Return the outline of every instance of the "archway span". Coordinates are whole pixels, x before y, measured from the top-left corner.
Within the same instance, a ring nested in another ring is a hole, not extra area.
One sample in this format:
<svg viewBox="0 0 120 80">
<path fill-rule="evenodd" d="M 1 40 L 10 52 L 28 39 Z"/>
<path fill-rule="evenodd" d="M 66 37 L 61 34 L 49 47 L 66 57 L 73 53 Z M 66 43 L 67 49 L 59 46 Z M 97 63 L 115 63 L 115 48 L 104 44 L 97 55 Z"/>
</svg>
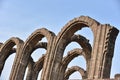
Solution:
<svg viewBox="0 0 120 80">
<path fill-rule="evenodd" d="M 86 64 L 87 69 L 86 68 L 86 72 L 87 70 L 89 66 L 90 55 L 86 54 L 83 50 L 83 49 L 76 48 L 68 52 L 67 56 L 64 57 L 62 61 L 61 69 L 61 73 L 60 71 L 61 75 L 64 75 L 65 73 L 66 68 L 67 70 L 68 65 L 74 58 L 82 55 L 87 63 Z M 62 76 L 61 79 L 59 80 L 62 80 Z M 86 73 L 87 75 L 87 72 Z"/>
<path fill-rule="evenodd" d="M 42 40 L 43 37 L 46 37 L 48 42 L 48 44 L 51 40 L 53 36 L 54 38 L 55 34 L 54 33 L 50 31 L 45 28 L 40 28 L 42 29 L 38 29 L 31 34 L 25 42 L 24 48 L 25 47 L 29 46 L 27 45 L 32 46 L 36 46 L 34 45 L 38 43 L 38 41 Z"/>
<path fill-rule="evenodd" d="M 80 56 L 82 55 L 85 59 L 87 63 L 87 60 L 91 60 L 89 58 L 91 57 L 86 57 L 86 55 L 84 51 L 81 49 L 77 48 L 75 49 L 74 49 L 68 52 L 67 56 L 64 57 L 62 61 L 62 69 L 66 69 L 68 64 L 72 61 L 70 60 L 73 60 L 75 57 Z"/>
<path fill-rule="evenodd" d="M 83 49 L 85 53 L 86 58 L 90 59 L 91 58 L 91 54 L 92 48 L 89 42 L 90 41 L 83 36 L 81 35 L 73 35 L 70 39 L 66 40 L 68 41 L 61 46 L 64 46 L 64 48 L 69 44 L 72 42 L 77 42 Z"/>
<path fill-rule="evenodd" d="M 17 46 L 16 55 L 14 61 L 13 68 L 14 66 L 17 61 L 15 60 L 19 57 L 17 56 L 20 56 L 20 50 L 22 47 L 24 43 L 22 40 L 16 37 L 13 37 L 8 40 L 1 46 L 0 51 L 0 64 L 1 62 L 0 67 L 0 75 L 1 73 L 3 68 L 6 60 L 11 54 L 12 48 L 14 51 L 13 47 L 16 45 Z"/>
<path fill-rule="evenodd" d="M 41 58 L 38 58 L 40 59 L 36 62 L 34 62 L 31 56 L 29 59 L 28 68 L 28 70 L 26 80 L 37 80 L 39 72 L 40 72 L 43 67 L 44 59 L 46 54 L 44 54 L 44 56 L 43 54 Z M 42 48 L 47 50 L 47 43 L 45 42 L 39 42 L 41 43 L 37 43 L 37 44 L 33 49 L 31 52 L 32 54 L 33 52 L 34 51 L 39 48 Z"/>
<path fill-rule="evenodd" d="M 31 80 L 32 79 L 33 80 L 37 78 L 38 77 L 38 73 L 39 73 L 43 66 L 44 59 L 45 55 L 44 55 L 40 58 L 38 58 L 40 59 L 36 62 L 33 61 L 32 57 L 29 58 L 29 62 L 28 66 L 29 70 L 28 71 L 26 80 Z M 35 50 L 39 48 L 42 48 L 47 49 L 47 43 L 45 42 L 42 42 L 38 43 L 35 45 L 35 48 L 34 46 L 32 50 L 31 53 Z M 9 53 L 10 55 L 9 56 L 14 53 L 16 52 L 16 48 L 12 48 Z"/>
<path fill-rule="evenodd" d="M 64 80 L 68 80 L 70 75 L 75 72 L 77 71 L 81 74 L 82 78 L 83 79 L 87 78 L 86 73 L 86 71 L 80 67 L 78 66 L 72 66 L 71 68 L 67 68 L 69 69 L 65 72 L 64 79 Z"/>
<path fill-rule="evenodd" d="M 47 48 L 46 55 L 49 51 L 50 53 L 49 48 L 51 47 L 53 40 L 55 36 L 56 35 L 52 32 L 47 30 L 48 29 L 43 28 L 41 29 L 39 29 L 32 33 L 25 42 L 24 46 L 23 46 L 21 54 L 22 54 L 20 60 L 19 58 L 19 62 L 16 64 L 19 66 L 15 67 L 18 69 L 16 71 L 14 70 L 15 73 L 13 74 L 14 75 L 9 78 L 12 79 L 17 80 L 21 78 L 22 79 L 23 79 L 25 70 L 28 64 L 30 55 L 33 54 L 30 52 L 34 49 L 31 49 L 44 37 L 46 37 L 48 42 L 47 44 L 50 46 L 47 46 Z"/>
<path fill-rule="evenodd" d="M 64 48 L 70 43 L 74 41 L 75 42 L 76 42 L 82 47 L 85 54 L 83 56 L 85 57 L 87 64 L 86 63 L 87 70 L 86 68 L 87 72 L 89 68 L 89 63 L 91 58 L 91 54 L 92 48 L 89 42 L 89 40 L 84 37 L 80 35 L 74 35 L 70 38 L 72 39 L 67 40 L 67 42 L 63 44 L 64 46 Z M 68 64 L 67 61 L 65 65 L 64 63 L 64 61 L 62 65 L 60 65 L 60 69 L 59 73 L 60 75 L 64 74 L 66 68 Z M 57 79 L 61 78 L 60 79 L 60 80 L 64 78 L 61 76 Z M 79 53 L 79 52 L 78 51 L 78 53 Z M 74 58 L 74 57 L 73 56 L 73 58 Z M 61 63 L 62 63 L 62 62 L 61 61 Z"/>
<path fill-rule="evenodd" d="M 58 40 L 60 40 L 60 38 L 68 38 L 72 36 L 75 32 L 85 27 L 89 27 L 92 31 L 95 37 L 95 30 L 98 29 L 94 27 L 100 26 L 99 25 L 100 23 L 93 19 L 87 16 L 81 16 L 76 18 L 75 18 L 67 23 L 61 30 L 58 35 Z M 68 34 L 70 35 L 67 35 Z"/>
<path fill-rule="evenodd" d="M 64 26 L 57 36 L 56 41 L 54 44 L 54 51 L 53 49 L 54 57 L 50 60 L 52 60 L 50 71 L 52 73 L 49 73 L 49 75 L 48 80 L 53 78 L 51 78 L 51 77 L 54 72 L 59 72 L 60 67 L 59 69 L 62 60 L 64 51 L 66 46 L 63 44 L 66 44 L 68 40 L 70 40 L 72 36 L 73 36 L 75 32 L 85 27 L 89 27 L 92 30 L 94 38 L 93 40 L 94 40 L 93 48 L 94 48 L 96 49 L 92 50 L 91 54 L 96 57 L 92 58 L 93 59 L 97 59 L 98 52 L 100 54 L 98 55 L 103 54 L 101 53 L 105 50 L 101 47 L 105 46 L 104 41 L 105 43 L 106 33 L 110 33 L 109 32 L 110 27 L 111 29 L 115 29 L 113 27 L 109 26 L 108 25 L 106 29 L 106 27 L 95 20 L 89 17 L 85 16 L 82 16 L 74 19 Z M 95 61 L 97 60 L 92 60 L 94 61 L 89 64 L 94 65 L 97 63 L 100 64 L 99 61 L 101 60 Z M 58 79 L 59 73 L 56 73 L 54 79 Z M 99 65 L 96 65 L 96 66 L 92 66 L 89 68 L 97 68 L 98 71 L 98 67 L 95 67 Z M 91 70 L 88 72 L 92 73 L 92 76 L 95 74 L 91 72 L 94 70 L 91 71 Z M 98 45 L 98 44 L 102 44 L 103 45 Z M 94 72 L 98 72 L 96 71 L 95 71 Z"/>
<path fill-rule="evenodd" d="M 90 55 L 89 57 L 91 57 L 91 54 L 92 48 L 89 42 L 90 41 L 83 36 L 81 35 L 73 35 L 70 40 L 69 39 L 65 46 L 67 46 L 69 43 L 73 42 L 77 42 L 83 49 L 86 53 L 87 55 L 85 56 Z"/>
</svg>

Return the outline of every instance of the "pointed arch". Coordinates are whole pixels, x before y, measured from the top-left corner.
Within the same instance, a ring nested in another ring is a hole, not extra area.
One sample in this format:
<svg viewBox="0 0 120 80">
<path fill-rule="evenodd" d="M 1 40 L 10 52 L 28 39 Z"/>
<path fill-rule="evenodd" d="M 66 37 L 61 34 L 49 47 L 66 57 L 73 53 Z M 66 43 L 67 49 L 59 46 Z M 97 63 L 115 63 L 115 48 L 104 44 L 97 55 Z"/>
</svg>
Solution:
<svg viewBox="0 0 120 80">
<path fill-rule="evenodd" d="M 97 27 L 97 25 L 98 27 L 100 23 L 93 19 L 87 16 L 81 16 L 79 17 L 74 19 L 68 22 L 61 30 L 57 36 L 56 43 L 55 47 L 56 45 L 55 53 L 58 49 L 62 48 L 61 51 L 62 49 L 61 53 L 57 53 L 63 55 L 63 52 L 66 46 L 67 45 L 62 45 L 68 43 L 68 40 L 70 40 L 72 36 L 73 36 L 76 31 L 80 30 L 85 27 L 89 27 L 92 31 L 94 36 L 94 38 L 96 34 L 95 34 Z M 83 48 L 84 49 L 90 49 L 88 47 L 90 46 L 83 47 L 85 46 L 82 46 L 83 45 L 81 42 L 81 45 Z"/>
<path fill-rule="evenodd" d="M 44 55 L 36 62 L 33 61 L 32 57 L 29 58 L 29 62 L 28 67 L 29 69 L 27 75 L 27 80 L 33 79 L 33 80 L 37 78 L 38 77 L 38 73 L 39 73 L 43 66 L 44 59 L 45 55 Z M 35 47 L 33 47 L 33 51 L 32 49 L 31 53 L 35 50 L 39 48 L 42 48 L 47 49 L 47 43 L 45 42 L 39 42 L 41 43 L 37 43 Z M 12 48 L 9 52 L 10 55 L 9 56 L 13 53 L 17 52 L 16 51 L 16 48 Z"/>
<path fill-rule="evenodd" d="M 89 66 L 89 62 L 90 58 L 89 60 L 90 57 L 87 57 L 91 55 L 86 54 L 84 50 L 79 48 L 76 48 L 68 52 L 67 56 L 64 57 L 62 61 L 61 68 L 60 67 L 61 71 L 60 69 L 61 72 L 58 72 L 62 74 L 60 75 L 64 75 L 69 63 L 75 58 L 79 56 L 83 56 L 84 57 L 86 61 L 86 65 L 87 69 L 86 70 L 86 75 L 87 73 L 88 70 L 87 70 Z M 62 77 L 59 79 L 64 79 Z"/>
<path fill-rule="evenodd" d="M 83 49 L 79 52 L 84 51 L 84 55 L 83 55 L 86 61 L 86 67 L 87 67 L 86 71 L 88 71 L 89 67 L 89 63 L 91 58 L 91 54 L 92 48 L 90 44 L 88 39 L 87 39 L 81 35 L 74 35 L 70 38 L 72 39 L 68 39 L 67 42 L 62 45 L 63 47 L 64 45 L 64 48 L 70 43 L 74 41 L 75 42 L 77 42 Z M 59 66 L 60 68 L 59 74 L 62 75 L 64 75 L 66 69 L 68 64 L 66 61 L 61 61 L 62 65 Z M 61 80 L 62 78 L 63 80 L 63 76 L 61 76 L 57 78 Z M 71 61 L 72 59 L 76 57 L 74 55 L 71 59 L 69 58 Z M 77 58 L 78 55 L 75 54 Z M 64 59 L 67 60 L 68 58 Z M 76 53 L 79 54 L 79 53 L 80 52 Z M 78 51 L 79 51 L 79 50 L 78 49 Z M 74 52 L 74 51 L 73 50 L 73 52 Z M 68 57 L 69 57 L 69 56 L 68 55 Z M 68 60 L 68 62 L 69 62 L 69 61 Z M 64 65 L 64 63 L 65 63 L 65 64 Z"/>
<path fill-rule="evenodd" d="M 91 29 L 95 37 L 95 34 L 96 28 L 99 24 L 100 26 L 100 23 L 93 19 L 87 16 L 81 16 L 76 18 L 75 18 L 68 22 L 61 30 L 58 35 L 59 41 L 61 37 L 62 38 L 68 38 L 72 36 L 76 31 L 80 30 L 85 27 L 87 27 Z M 67 35 L 68 34 L 70 35 Z"/>
<path fill-rule="evenodd" d="M 62 69 L 66 70 L 67 66 L 71 61 L 71 59 L 72 61 L 75 57 L 80 56 L 82 55 L 85 59 L 87 63 L 87 58 L 89 60 L 87 56 L 86 58 L 86 55 L 84 51 L 81 49 L 77 48 L 75 49 L 74 49 L 68 52 L 67 56 L 64 57 L 62 61 Z"/>
<path fill-rule="evenodd" d="M 21 54 L 22 54 L 22 55 L 18 63 L 16 64 L 19 65 L 15 68 L 17 68 L 17 70 L 13 72 L 16 72 L 12 74 L 14 75 L 9 78 L 11 79 L 18 80 L 19 79 L 23 79 L 25 70 L 28 64 L 30 55 L 33 54 L 30 52 L 34 49 L 31 49 L 44 37 L 46 37 L 48 42 L 47 44 L 50 46 L 47 46 L 47 48 L 46 55 L 49 51 L 50 53 L 50 49 L 49 49 L 51 46 L 54 39 L 55 35 L 53 32 L 46 30 L 48 29 L 43 28 L 41 29 L 39 29 L 32 33 L 25 42 L 24 46 L 23 46 Z"/>
<path fill-rule="evenodd" d="M 81 74 L 83 80 L 84 79 L 86 78 L 86 71 L 82 68 L 78 66 L 72 66 L 70 69 L 69 67 L 65 74 L 64 79 L 64 80 L 68 80 L 70 75 L 77 71 Z"/>
<path fill-rule="evenodd" d="M 50 31 L 45 28 L 40 28 L 42 29 L 38 29 L 31 34 L 25 42 L 25 46 L 24 44 L 25 49 L 28 45 L 30 46 L 34 46 L 44 37 L 46 37 L 49 45 L 51 43 L 49 43 L 51 40 L 53 36 L 54 38 L 55 34 L 54 33 Z"/>
<path fill-rule="evenodd" d="M 1 46 L 0 51 L 0 75 L 2 71 L 6 60 L 11 54 L 11 51 L 15 45 L 17 46 L 15 59 L 14 60 L 14 64 L 12 65 L 15 65 L 16 61 L 16 60 L 20 54 L 20 50 L 22 47 L 24 43 L 22 40 L 16 37 L 13 37 L 8 40 Z"/>
<path fill-rule="evenodd" d="M 87 62 L 91 57 L 91 54 L 92 48 L 89 42 L 90 41 L 83 36 L 81 35 L 74 35 L 69 39 L 68 39 L 66 43 L 65 43 L 61 45 L 65 47 L 64 48 L 69 44 L 72 42 L 76 42 L 82 47 L 84 52 L 85 52 L 85 57 L 87 58 L 85 58 Z M 60 46 L 60 48 L 61 48 L 61 47 Z M 87 59 L 88 59 L 88 60 L 87 61 Z"/>
<path fill-rule="evenodd" d="M 51 66 L 50 71 L 52 73 L 49 73 L 49 77 L 52 76 L 56 76 L 53 78 L 56 79 L 59 77 L 57 75 L 60 73 L 53 75 L 55 71 L 56 72 L 59 72 L 59 66 L 57 66 L 61 64 L 60 63 L 63 57 L 63 55 L 66 45 L 63 44 L 66 44 L 68 40 L 70 40 L 72 36 L 73 36 L 76 31 L 80 30 L 85 27 L 89 27 L 92 31 L 95 38 L 96 32 L 96 31 L 98 27 L 100 24 L 100 23 L 93 19 L 87 16 L 83 16 L 76 18 L 68 22 L 61 30 L 57 36 L 56 41 L 54 47 L 55 48 L 54 51 L 54 57 L 51 59 L 52 61 L 51 65 L 50 68 Z"/>
</svg>

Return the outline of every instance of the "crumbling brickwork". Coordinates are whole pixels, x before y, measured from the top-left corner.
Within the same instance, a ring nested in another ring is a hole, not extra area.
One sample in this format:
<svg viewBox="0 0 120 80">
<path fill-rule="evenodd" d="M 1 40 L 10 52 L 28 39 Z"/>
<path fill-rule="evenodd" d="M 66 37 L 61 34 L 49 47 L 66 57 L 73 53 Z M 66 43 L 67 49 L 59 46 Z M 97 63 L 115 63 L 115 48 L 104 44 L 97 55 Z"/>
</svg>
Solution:
<svg viewBox="0 0 120 80">
<path fill-rule="evenodd" d="M 0 43 L 0 75 L 2 71 L 7 58 L 13 53 L 16 53 L 9 80 L 23 80 L 25 73 L 26 68 L 28 67 L 28 70 L 26 80 L 37 80 L 39 73 L 42 69 L 41 80 L 65 80 L 69 79 L 69 76 L 76 71 L 78 71 L 81 75 L 83 80 L 84 79 L 109 79 L 110 75 L 112 60 L 114 52 L 114 49 L 115 41 L 119 31 L 114 27 L 109 25 L 110 24 L 101 24 L 95 20 L 87 16 L 81 16 L 70 21 L 65 25 L 57 35 L 50 31 L 44 28 L 40 29 L 38 29 L 31 34 L 26 41 L 24 41 L 16 37 L 13 37 L 8 40 L 4 43 Z M 74 66 L 70 68 L 67 71 L 67 67 L 70 62 L 76 57 L 81 55 L 85 58 L 86 62 L 86 70 L 85 70 L 79 66 Z M 89 43 L 89 40 L 88 40 L 83 36 L 79 34 L 73 34 L 77 31 L 80 30 L 85 27 L 86 27 L 90 28 L 92 32 L 94 37 L 93 46 Z M 36 62 L 34 62 L 31 56 L 32 52 L 39 48 L 41 48 L 46 49 L 46 53 Z M 64 57 L 63 58 L 64 51 L 67 45 L 68 45 L 72 42 L 75 42 L 79 44 L 82 48 L 76 48 L 68 52 L 68 54 Z M 47 42 L 40 42 L 44 36 L 47 40 Z M 116 79 L 120 78 L 119 74 L 116 74 L 115 77 Z M 13 47 L 16 46 L 16 48 Z"/>
</svg>

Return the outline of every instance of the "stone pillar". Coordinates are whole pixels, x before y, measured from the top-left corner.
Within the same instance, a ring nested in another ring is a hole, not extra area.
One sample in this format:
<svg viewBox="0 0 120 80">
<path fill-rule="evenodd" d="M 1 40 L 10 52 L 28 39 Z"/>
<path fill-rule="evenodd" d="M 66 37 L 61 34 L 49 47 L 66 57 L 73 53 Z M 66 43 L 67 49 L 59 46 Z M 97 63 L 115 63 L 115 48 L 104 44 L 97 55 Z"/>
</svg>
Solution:
<svg viewBox="0 0 120 80">
<path fill-rule="evenodd" d="M 106 24 L 104 25 L 100 25 L 97 27 L 96 34 L 94 37 L 94 43 L 92 52 L 92 56 L 90 64 L 89 68 L 90 67 L 88 75 L 89 80 L 90 79 L 98 79 L 109 78 L 110 76 L 111 66 L 112 60 L 114 49 L 114 48 L 116 37 L 119 31 L 115 28 L 110 26 L 111 25 Z"/>
</svg>

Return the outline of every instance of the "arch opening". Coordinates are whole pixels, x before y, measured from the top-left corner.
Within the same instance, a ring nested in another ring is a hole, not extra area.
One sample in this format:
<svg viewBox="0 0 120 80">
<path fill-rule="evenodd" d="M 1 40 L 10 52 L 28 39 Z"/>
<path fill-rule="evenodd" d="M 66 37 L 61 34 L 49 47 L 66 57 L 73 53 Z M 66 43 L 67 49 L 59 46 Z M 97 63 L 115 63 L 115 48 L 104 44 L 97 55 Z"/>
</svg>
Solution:
<svg viewBox="0 0 120 80">
<path fill-rule="evenodd" d="M 66 71 L 64 76 L 64 80 L 68 80 L 71 74 L 72 74 L 77 71 L 80 72 L 76 75 L 80 75 L 81 73 L 81 76 L 76 76 L 78 77 L 74 76 L 74 77 L 72 77 L 73 80 L 74 78 L 75 77 L 78 79 L 80 77 L 82 77 L 82 79 L 86 79 L 86 71 L 82 68 L 78 66 L 73 66 L 71 67 Z"/>
<path fill-rule="evenodd" d="M 90 28 L 86 27 L 82 28 L 81 30 L 79 30 L 73 34 L 79 34 L 83 36 L 88 39 L 88 40 L 91 45 L 92 48 L 93 44 L 94 40 L 93 42 L 94 38 L 94 35 L 91 30 Z"/>
<path fill-rule="evenodd" d="M 76 57 L 68 64 L 68 68 L 67 69 L 70 67 L 78 65 L 76 66 L 79 66 L 85 70 L 86 70 L 86 66 L 87 67 L 85 58 L 81 55 L 81 56 Z"/>
<path fill-rule="evenodd" d="M 10 75 L 14 61 L 15 55 L 17 53 L 14 53 L 10 55 L 6 60 L 1 74 L 1 80 L 9 80 Z"/>
<path fill-rule="evenodd" d="M 28 71 L 28 66 L 25 71 L 24 79 L 22 80 L 26 80 Z"/>
<path fill-rule="evenodd" d="M 44 49 L 38 49 L 34 51 L 31 56 L 32 57 L 34 62 L 38 61 L 40 57 L 46 53 L 46 50 Z"/>
<path fill-rule="evenodd" d="M 75 42 L 71 42 L 70 44 L 66 46 L 63 57 L 67 56 L 67 53 L 75 48 L 81 48 L 81 46 L 77 43 Z"/>
<path fill-rule="evenodd" d="M 51 45 L 52 44 L 51 41 L 54 37 L 56 35 L 54 33 L 44 28 L 40 29 L 39 29 L 32 33 L 25 42 L 24 47 L 23 45 L 23 49 L 21 53 L 22 53 L 21 57 L 19 61 L 19 63 L 23 63 L 18 66 L 20 67 L 17 67 L 17 72 L 16 70 L 17 74 L 16 72 L 13 77 L 19 78 L 19 76 L 22 80 L 24 77 L 25 70 L 29 62 L 29 59 L 32 53 L 36 48 L 34 48 L 37 44 L 37 42 L 38 44 L 40 40 L 41 41 L 45 36 L 46 38 L 48 43 L 46 44 Z M 47 49 L 46 53 L 46 55 L 48 51 Z M 21 73 L 22 74 L 19 73 L 20 71 Z M 47 47 L 48 49 L 48 46 Z"/>
<path fill-rule="evenodd" d="M 86 66 L 86 61 L 84 57 L 81 55 L 82 56 L 75 57 L 68 65 L 66 71 L 70 70 L 68 69 L 74 66 L 78 66 L 85 70 L 86 72 L 86 68 L 87 64 Z M 69 79 L 82 79 L 81 75 L 79 74 L 81 73 L 76 72 L 78 73 L 75 73 L 72 77 L 71 75 Z M 87 77 L 86 75 L 85 77 Z M 79 75 L 79 76 L 78 77 L 78 75 Z"/>
<path fill-rule="evenodd" d="M 37 80 L 40 80 L 41 78 L 42 70 L 41 70 L 38 75 L 38 76 Z"/>
<path fill-rule="evenodd" d="M 68 80 L 81 80 L 82 78 L 81 74 L 77 71 L 75 72 L 70 75 Z"/>
<path fill-rule="evenodd" d="M 60 51 L 62 52 L 56 55 L 61 55 L 61 57 L 63 57 L 64 50 L 66 46 L 67 45 L 62 45 L 68 42 L 66 41 L 69 40 L 74 34 L 75 33 L 80 30 L 83 31 L 81 29 L 85 28 L 86 27 L 90 28 L 92 32 L 94 37 L 95 37 L 95 29 L 96 31 L 97 25 L 98 27 L 100 23 L 93 19 L 87 16 L 83 16 L 76 18 L 70 21 L 63 27 L 59 33 L 57 38 L 57 42 L 55 42 L 59 44 L 56 45 L 57 50 L 59 46 L 60 48 L 60 44 L 62 44 L 61 48 L 62 47 L 64 48 L 62 49 L 63 51 Z M 96 28 L 94 27 L 95 25 L 96 27 Z"/>
<path fill-rule="evenodd" d="M 120 41 L 120 34 L 118 34 L 115 44 L 114 53 L 112 61 L 111 71 L 110 78 L 114 78 L 116 74 L 120 74 L 120 69 L 119 71 L 120 65 L 120 61 L 119 63 L 120 57 L 119 59 L 120 55 L 118 52 L 120 52 L 116 50 L 120 50 L 120 47 L 118 47 L 120 43 L 119 39 Z M 116 65 L 116 63 L 117 63 L 117 64 Z"/>
<path fill-rule="evenodd" d="M 28 70 L 26 76 L 27 76 L 26 79 L 29 80 L 29 79 L 36 80 L 39 76 L 38 75 L 41 70 L 43 66 L 44 60 L 45 55 L 46 55 L 47 43 L 45 42 L 40 42 L 35 46 L 34 46 L 30 54 L 32 54 L 30 58 L 29 57 L 29 62 L 27 68 L 28 66 Z M 44 54 L 42 54 L 43 52 Z M 40 75 L 41 75 L 41 74 L 40 73 Z"/>
</svg>

